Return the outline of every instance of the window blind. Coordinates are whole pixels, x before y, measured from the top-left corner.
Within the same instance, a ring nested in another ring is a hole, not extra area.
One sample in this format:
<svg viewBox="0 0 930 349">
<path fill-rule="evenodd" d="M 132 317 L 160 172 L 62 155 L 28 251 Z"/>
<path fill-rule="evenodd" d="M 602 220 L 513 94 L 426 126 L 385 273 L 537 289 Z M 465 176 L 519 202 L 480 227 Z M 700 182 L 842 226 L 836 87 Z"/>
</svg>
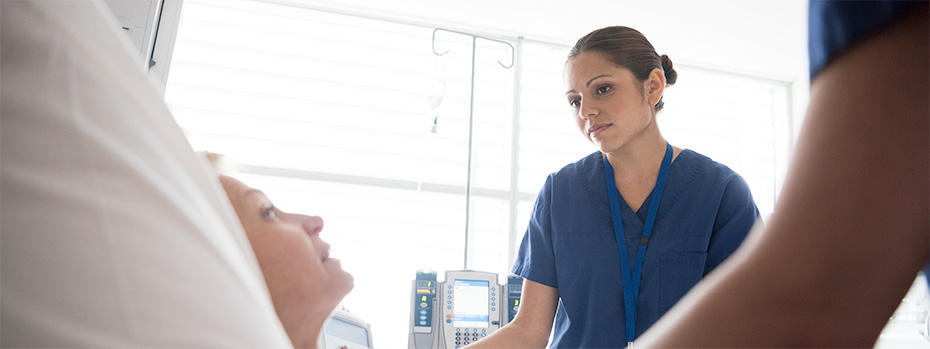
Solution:
<svg viewBox="0 0 930 349">
<path fill-rule="evenodd" d="M 471 269 L 495 272 L 504 280 L 527 223 L 534 198 L 548 174 L 596 150 L 578 132 L 563 96 L 562 69 L 568 46 L 525 40 L 516 43 L 516 52 L 491 41 L 476 40 L 474 111 L 470 112 L 472 38 L 439 31 L 434 48 L 445 55 L 433 54 L 433 27 L 314 9 L 311 2 L 298 6 L 270 1 L 222 0 L 186 0 L 166 90 L 166 101 L 194 148 L 225 154 L 241 171 L 234 176 L 265 192 L 282 210 L 322 216 L 326 224 L 321 237 L 332 244 L 332 253 L 356 279 L 356 287 L 343 302 L 350 311 L 371 323 L 377 346 L 394 347 L 406 345 L 409 293 L 417 269 L 461 270 L 467 242 Z M 679 82 L 665 93 L 666 109 L 659 117 L 660 128 L 672 144 L 696 150 L 730 166 L 746 178 L 762 212 L 772 212 L 776 185 L 776 128 L 788 122 L 787 86 L 782 82 L 678 64 Z M 465 240 L 465 197 L 470 115 L 474 119 L 469 240 Z M 509 63 L 513 52 L 517 66 L 505 70 L 498 62 Z"/>
</svg>

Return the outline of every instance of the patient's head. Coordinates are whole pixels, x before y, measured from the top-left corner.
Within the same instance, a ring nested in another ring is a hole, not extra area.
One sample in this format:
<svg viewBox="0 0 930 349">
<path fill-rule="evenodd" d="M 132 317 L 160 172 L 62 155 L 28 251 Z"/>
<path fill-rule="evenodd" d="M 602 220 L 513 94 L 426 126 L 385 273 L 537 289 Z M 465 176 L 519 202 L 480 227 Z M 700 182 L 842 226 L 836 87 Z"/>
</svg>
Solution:
<svg viewBox="0 0 930 349">
<path fill-rule="evenodd" d="M 321 217 L 287 213 L 275 207 L 270 199 L 262 192 L 252 188 L 232 177 L 221 175 L 220 180 L 244 228 L 256 256 L 269 289 L 276 311 L 294 345 L 300 347 L 316 345 L 315 340 L 326 318 L 353 287 L 354 283 L 352 276 L 341 268 L 340 261 L 329 257 L 329 245 L 319 237 L 324 224 Z"/>
</svg>

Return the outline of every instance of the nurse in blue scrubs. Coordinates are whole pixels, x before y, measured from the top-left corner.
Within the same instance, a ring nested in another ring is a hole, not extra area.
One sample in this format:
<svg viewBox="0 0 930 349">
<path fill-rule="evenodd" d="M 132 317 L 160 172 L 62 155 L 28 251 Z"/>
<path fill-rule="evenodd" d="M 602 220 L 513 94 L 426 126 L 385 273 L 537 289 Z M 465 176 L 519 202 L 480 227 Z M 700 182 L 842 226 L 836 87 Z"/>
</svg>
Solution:
<svg viewBox="0 0 930 349">
<path fill-rule="evenodd" d="M 594 31 L 576 42 L 565 65 L 566 99 L 581 133 L 597 147 L 595 152 L 549 175 L 538 196 L 512 272 L 525 278 L 521 307 L 516 319 L 474 347 L 545 347 L 552 330 L 552 347 L 587 348 L 625 347 L 652 325 L 693 286 L 728 257 L 738 247 L 760 216 L 745 180 L 729 168 L 695 152 L 670 145 L 662 135 L 655 119 L 663 108 L 663 90 L 678 77 L 667 55 L 659 56 L 642 33 L 627 27 L 608 27 Z"/>
</svg>

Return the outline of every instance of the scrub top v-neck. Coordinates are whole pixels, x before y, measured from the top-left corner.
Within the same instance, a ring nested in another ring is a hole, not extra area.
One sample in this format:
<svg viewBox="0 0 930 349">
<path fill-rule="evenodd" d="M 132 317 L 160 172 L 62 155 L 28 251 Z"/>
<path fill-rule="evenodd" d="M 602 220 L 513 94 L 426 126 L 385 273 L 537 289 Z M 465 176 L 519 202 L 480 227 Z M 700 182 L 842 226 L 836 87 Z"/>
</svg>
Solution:
<svg viewBox="0 0 930 349">
<path fill-rule="evenodd" d="M 549 175 L 538 196 L 513 269 L 514 273 L 530 280 L 559 289 L 560 300 L 554 325 L 552 347 L 623 347 L 627 346 L 625 313 L 618 250 L 605 183 L 604 163 L 600 152 L 596 152 Z M 670 166 L 665 189 L 656 217 L 655 225 L 643 263 L 634 334 L 638 337 L 709 271 L 718 265 L 738 247 L 759 215 L 745 181 L 730 169 L 690 150 L 683 150 Z M 651 194 L 636 213 L 622 199 L 619 203 L 630 266 L 634 263 L 649 205 L 653 199 Z"/>
</svg>

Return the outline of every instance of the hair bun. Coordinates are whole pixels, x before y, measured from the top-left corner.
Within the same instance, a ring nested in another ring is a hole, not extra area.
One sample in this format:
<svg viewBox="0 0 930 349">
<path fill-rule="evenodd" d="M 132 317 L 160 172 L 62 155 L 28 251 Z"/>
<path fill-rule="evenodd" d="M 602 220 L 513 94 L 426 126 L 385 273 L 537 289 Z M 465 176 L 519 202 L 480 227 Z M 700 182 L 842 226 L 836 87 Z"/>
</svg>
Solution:
<svg viewBox="0 0 930 349">
<path fill-rule="evenodd" d="M 664 71 L 667 85 L 673 85 L 677 80 L 678 75 L 674 68 L 673 69 L 673 64 L 671 60 L 667 55 L 663 54 L 660 59 L 661 59 L 661 64 Z"/>
</svg>

